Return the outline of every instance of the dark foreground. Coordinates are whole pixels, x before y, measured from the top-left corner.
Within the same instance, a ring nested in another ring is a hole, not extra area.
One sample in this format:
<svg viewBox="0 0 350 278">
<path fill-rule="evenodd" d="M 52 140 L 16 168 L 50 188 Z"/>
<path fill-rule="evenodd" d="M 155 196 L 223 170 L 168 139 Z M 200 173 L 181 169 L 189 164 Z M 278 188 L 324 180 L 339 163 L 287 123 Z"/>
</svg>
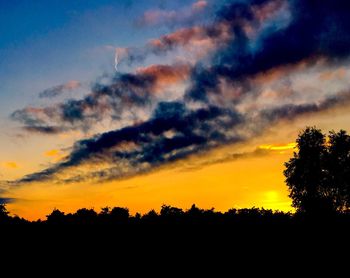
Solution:
<svg viewBox="0 0 350 278">
<path fill-rule="evenodd" d="M 119 277 L 130 277 L 141 271 L 143 276 L 160 272 L 165 277 L 187 277 L 190 269 L 194 277 L 246 277 L 234 275 L 239 269 L 247 274 L 258 271 L 257 278 L 269 273 L 279 273 L 278 277 L 285 277 L 276 270 L 281 267 L 288 273 L 306 268 L 315 272 L 329 268 L 334 274 L 328 277 L 338 277 L 337 271 L 346 271 L 346 278 L 349 273 L 348 267 L 350 244 L 350 216 L 345 214 L 314 217 L 253 209 L 220 213 L 192 208 L 192 212 L 175 211 L 170 207 L 163 207 L 160 214 L 152 213 L 141 216 L 129 216 L 123 208 L 94 215 L 91 210 L 82 211 L 69 215 L 65 215 L 57 211 L 49 216 L 46 221 L 30 222 L 16 219 L 0 225 L 2 241 L 1 249 L 6 260 L 26 262 L 32 264 L 49 266 L 52 270 L 65 276 L 67 267 L 75 269 L 85 273 L 98 267 L 99 277 L 107 276 L 106 272 L 119 273 L 126 270 L 129 275 L 112 275 Z M 16 272 L 16 268 L 11 269 Z"/>
</svg>

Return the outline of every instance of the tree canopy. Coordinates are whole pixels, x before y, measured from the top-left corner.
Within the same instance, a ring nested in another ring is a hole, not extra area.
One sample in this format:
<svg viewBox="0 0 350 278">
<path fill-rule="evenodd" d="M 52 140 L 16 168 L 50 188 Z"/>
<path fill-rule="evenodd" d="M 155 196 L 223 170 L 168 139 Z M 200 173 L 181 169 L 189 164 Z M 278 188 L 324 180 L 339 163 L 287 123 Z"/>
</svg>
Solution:
<svg viewBox="0 0 350 278">
<path fill-rule="evenodd" d="M 343 129 L 338 132 L 330 131 L 328 135 L 323 134 L 321 130 L 314 127 L 308 127 L 300 133 L 296 141 L 297 145 L 297 150 L 289 161 L 284 164 L 286 168 L 284 172 L 286 179 L 286 183 L 289 188 L 290 196 L 292 200 L 292 205 L 300 212 L 311 214 L 327 214 L 337 212 L 344 212 L 349 211 L 350 207 L 350 137 Z"/>
</svg>

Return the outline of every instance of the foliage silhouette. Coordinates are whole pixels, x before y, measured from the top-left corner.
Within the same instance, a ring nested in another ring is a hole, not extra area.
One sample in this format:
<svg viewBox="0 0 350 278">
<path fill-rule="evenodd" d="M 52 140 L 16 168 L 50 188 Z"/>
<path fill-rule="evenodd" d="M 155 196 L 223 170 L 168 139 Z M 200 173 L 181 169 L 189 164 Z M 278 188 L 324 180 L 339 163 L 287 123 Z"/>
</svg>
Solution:
<svg viewBox="0 0 350 278">
<path fill-rule="evenodd" d="M 327 137 L 321 130 L 314 127 L 308 127 L 300 133 L 296 141 L 298 150 L 289 161 L 285 163 L 285 167 L 284 174 L 286 178 L 286 183 L 289 188 L 292 205 L 300 212 L 308 215 L 319 216 L 331 215 L 337 212 L 348 212 L 350 207 L 349 205 L 350 171 L 350 138 L 344 130 L 340 130 L 338 133 L 331 131 Z"/>
<path fill-rule="evenodd" d="M 10 218 L 9 216 L 9 212 L 7 210 L 5 205 L 4 204 L 0 204 L 0 222 L 2 222 L 6 221 Z"/>
<path fill-rule="evenodd" d="M 130 215 L 128 209 L 119 207 L 110 208 L 108 207 L 102 208 L 99 213 L 92 209 L 82 208 L 73 213 L 66 214 L 58 209 L 54 209 L 43 221 L 39 220 L 30 222 L 20 218 L 9 216 L 4 204 L 1 207 L 0 225 L 15 224 L 25 224 L 37 226 L 56 226 L 102 226 L 133 227 L 136 225 L 142 227 L 147 227 L 151 226 L 158 227 L 180 227 L 184 226 L 193 228 L 198 227 L 233 227 L 236 229 L 241 229 L 257 227 L 293 227 L 294 225 L 305 224 L 304 219 L 298 214 L 294 214 L 290 212 L 274 211 L 269 209 L 257 208 L 231 209 L 226 212 L 218 212 L 213 209 L 201 209 L 194 205 L 187 210 L 167 205 L 163 205 L 158 214 L 154 209 L 142 215 L 139 212 L 134 215 Z M 345 213 L 335 214 L 331 221 L 339 223 L 350 224 L 350 214 Z"/>
<path fill-rule="evenodd" d="M 344 130 L 340 130 L 337 134 L 332 130 L 329 135 L 329 141 L 326 165 L 327 173 L 327 183 L 331 192 L 334 197 L 333 201 L 334 205 L 338 211 L 346 211 L 350 209 L 350 136 Z"/>
</svg>

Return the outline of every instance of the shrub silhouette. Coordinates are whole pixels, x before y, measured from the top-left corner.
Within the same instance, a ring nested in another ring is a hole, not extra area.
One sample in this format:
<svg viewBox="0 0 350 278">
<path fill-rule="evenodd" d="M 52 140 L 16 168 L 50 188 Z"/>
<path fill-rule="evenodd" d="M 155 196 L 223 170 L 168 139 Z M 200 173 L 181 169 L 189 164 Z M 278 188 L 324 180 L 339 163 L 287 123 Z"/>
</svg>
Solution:
<svg viewBox="0 0 350 278">
<path fill-rule="evenodd" d="M 333 131 L 329 133 L 328 137 L 315 127 L 308 127 L 300 133 L 296 141 L 298 150 L 289 161 L 284 164 L 286 168 L 284 172 L 286 179 L 286 183 L 289 188 L 292 205 L 300 212 L 312 215 L 327 215 L 337 212 L 345 212 L 349 210 L 350 160 L 350 138 L 343 129 L 337 133 Z"/>
</svg>

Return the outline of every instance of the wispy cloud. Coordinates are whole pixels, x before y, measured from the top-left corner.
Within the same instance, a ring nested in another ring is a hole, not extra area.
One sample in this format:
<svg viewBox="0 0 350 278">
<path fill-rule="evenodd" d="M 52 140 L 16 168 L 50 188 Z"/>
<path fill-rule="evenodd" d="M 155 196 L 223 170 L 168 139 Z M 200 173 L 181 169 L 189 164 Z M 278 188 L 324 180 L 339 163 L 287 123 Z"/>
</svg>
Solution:
<svg viewBox="0 0 350 278">
<path fill-rule="evenodd" d="M 179 10 L 174 10 L 154 9 L 146 11 L 141 18 L 136 21 L 136 26 L 140 27 L 161 25 L 164 26 L 172 27 L 184 25 L 192 24 L 199 21 L 199 20 L 204 18 L 208 14 L 210 6 L 207 1 L 201 0 L 192 4 L 192 5 Z"/>
<path fill-rule="evenodd" d="M 153 99 L 157 98 L 157 92 L 164 82 L 176 83 L 184 80 L 188 74 L 189 68 L 185 65 L 177 65 L 170 66 L 161 65 L 144 68 L 140 68 L 137 73 L 122 73 L 111 76 L 108 84 L 96 82 L 91 89 L 91 93 L 86 95 L 83 99 L 69 99 L 61 103 L 45 107 L 28 107 L 15 111 L 11 114 L 11 118 L 24 124 L 24 130 L 31 132 L 37 132 L 47 134 L 53 134 L 78 129 L 86 131 L 91 129 L 95 124 L 100 122 L 109 118 L 112 121 L 123 118 L 127 120 L 126 114 L 130 114 L 130 108 L 133 107 L 133 113 L 137 113 L 136 108 L 144 108 L 152 103 Z M 131 118 L 129 122 L 135 119 Z"/>
<path fill-rule="evenodd" d="M 64 153 L 60 150 L 56 149 L 54 149 L 46 151 L 42 154 L 46 157 L 51 159 L 53 163 L 54 162 L 57 162 L 61 160 L 61 159 L 65 157 Z"/>
<path fill-rule="evenodd" d="M 7 161 L 9 162 L 3 162 L 2 165 L 4 168 L 9 169 L 16 169 L 20 168 L 19 164 L 17 162 L 11 161 Z"/>
<path fill-rule="evenodd" d="M 0 204 L 7 204 L 12 203 L 17 200 L 13 198 L 0 198 Z"/>
<path fill-rule="evenodd" d="M 264 150 L 279 151 L 291 150 L 296 148 L 297 144 L 295 143 L 289 143 L 287 144 L 268 144 L 260 145 L 259 148 L 260 149 Z"/>
<path fill-rule="evenodd" d="M 39 97 L 42 98 L 51 98 L 56 97 L 66 92 L 68 92 L 78 88 L 81 87 L 81 83 L 80 82 L 75 80 L 72 80 L 68 82 L 67 83 L 55 86 L 47 89 L 39 93 Z"/>
</svg>

